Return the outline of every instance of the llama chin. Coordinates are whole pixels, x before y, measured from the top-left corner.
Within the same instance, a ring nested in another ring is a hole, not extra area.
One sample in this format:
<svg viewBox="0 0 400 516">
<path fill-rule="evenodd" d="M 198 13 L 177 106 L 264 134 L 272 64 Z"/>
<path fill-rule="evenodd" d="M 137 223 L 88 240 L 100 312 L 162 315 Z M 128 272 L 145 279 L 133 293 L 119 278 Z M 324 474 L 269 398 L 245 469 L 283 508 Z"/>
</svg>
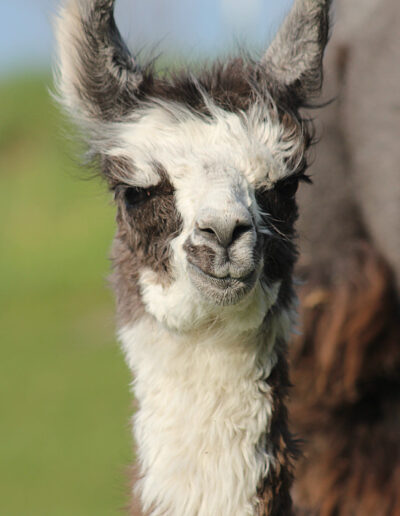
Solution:
<svg viewBox="0 0 400 516">
<path fill-rule="evenodd" d="M 301 109 L 318 96 L 322 83 L 322 60 L 328 37 L 330 0 L 297 0 L 277 36 L 259 62 L 243 58 L 231 59 L 195 74 L 189 71 L 172 77 L 157 77 L 151 65 L 139 64 L 129 52 L 118 31 L 113 16 L 114 0 L 65 0 L 57 21 L 59 66 L 57 82 L 60 101 L 81 128 L 90 150 L 114 195 L 117 212 L 117 229 L 112 252 L 112 282 L 116 294 L 119 335 L 134 377 L 133 388 L 139 407 L 133 422 L 140 477 L 134 490 L 140 514 L 155 516 L 263 516 L 292 514 L 291 487 L 297 448 L 288 428 L 286 401 L 289 384 L 285 346 L 293 324 L 296 301 L 293 285 L 293 269 L 297 257 L 295 223 L 298 215 L 295 194 L 300 182 L 307 182 L 307 151 L 314 137 L 311 122 L 301 116 Z"/>
</svg>

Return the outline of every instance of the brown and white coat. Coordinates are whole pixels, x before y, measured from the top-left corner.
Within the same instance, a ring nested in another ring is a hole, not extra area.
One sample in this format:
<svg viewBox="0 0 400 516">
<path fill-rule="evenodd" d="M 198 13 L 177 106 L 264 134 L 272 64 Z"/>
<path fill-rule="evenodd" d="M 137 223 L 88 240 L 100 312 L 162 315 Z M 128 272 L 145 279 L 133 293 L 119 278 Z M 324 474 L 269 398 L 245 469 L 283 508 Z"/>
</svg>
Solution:
<svg viewBox="0 0 400 516">
<path fill-rule="evenodd" d="M 219 516 L 290 515 L 293 462 L 298 449 L 288 429 L 285 401 L 289 384 L 285 349 L 293 324 L 295 302 L 292 276 L 296 253 L 294 225 L 297 215 L 295 195 L 299 182 L 308 180 L 306 153 L 313 137 L 310 123 L 301 117 L 298 109 L 313 102 L 322 83 L 322 59 L 328 36 L 329 0 L 297 0 L 274 42 L 259 62 L 237 58 L 196 75 L 185 73 L 166 79 L 157 78 L 150 66 L 140 66 L 126 48 L 114 23 L 112 0 L 68 0 L 58 17 L 59 66 L 58 89 L 63 105 L 76 120 L 115 197 L 117 208 L 117 231 L 113 248 L 113 282 L 117 298 L 119 336 L 134 378 L 133 386 L 139 408 L 133 420 L 140 476 L 136 488 L 142 512 L 154 516 Z"/>
</svg>

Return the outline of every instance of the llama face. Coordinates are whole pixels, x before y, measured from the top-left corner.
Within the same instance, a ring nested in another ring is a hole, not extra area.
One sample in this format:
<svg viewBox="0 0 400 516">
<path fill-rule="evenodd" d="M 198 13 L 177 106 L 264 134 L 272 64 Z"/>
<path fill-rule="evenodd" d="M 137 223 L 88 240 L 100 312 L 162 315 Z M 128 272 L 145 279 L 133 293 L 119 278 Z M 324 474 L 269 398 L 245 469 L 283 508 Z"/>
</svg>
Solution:
<svg viewBox="0 0 400 516">
<path fill-rule="evenodd" d="M 320 92 L 322 78 L 322 58 L 327 38 L 330 0 L 298 0 L 272 44 L 258 63 L 244 59 L 236 59 L 197 74 L 185 73 L 168 79 L 156 77 L 151 66 L 139 66 L 124 44 L 113 19 L 114 0 L 66 0 L 60 12 L 57 31 L 60 62 L 58 89 L 63 104 L 83 129 L 93 156 L 101 160 L 103 174 L 114 191 L 118 206 L 118 229 L 113 250 L 114 276 L 120 320 L 124 325 L 134 321 L 145 311 L 170 328 L 185 330 L 220 320 L 241 321 L 241 312 L 249 326 L 260 324 L 271 305 L 289 305 L 292 293 L 290 276 L 296 254 L 293 242 L 293 226 L 297 213 L 294 196 L 298 181 L 304 177 L 305 152 L 310 140 L 305 123 L 298 111 Z"/>
<path fill-rule="evenodd" d="M 107 166 L 112 168 L 114 161 L 120 166 L 119 172 L 114 165 L 115 190 L 119 208 L 117 244 L 118 254 L 126 256 L 123 273 L 116 284 L 137 283 L 131 290 L 144 309 L 169 326 L 180 329 L 210 321 L 210 314 L 227 315 L 226 306 L 239 305 L 238 310 L 255 310 L 257 321 L 277 299 L 282 285 L 287 288 L 295 253 L 292 240 L 296 209 L 294 194 L 298 180 L 302 178 L 303 156 L 306 139 L 289 124 L 280 122 L 276 109 L 267 112 L 264 106 L 254 106 L 247 112 L 229 112 L 218 107 L 210 100 L 208 104 L 209 114 L 205 116 L 182 105 L 163 102 L 135 112 L 130 121 L 118 127 L 117 144 L 109 150 Z M 232 307 L 228 313 L 236 317 Z M 120 259 L 115 256 L 118 268 Z"/>
</svg>

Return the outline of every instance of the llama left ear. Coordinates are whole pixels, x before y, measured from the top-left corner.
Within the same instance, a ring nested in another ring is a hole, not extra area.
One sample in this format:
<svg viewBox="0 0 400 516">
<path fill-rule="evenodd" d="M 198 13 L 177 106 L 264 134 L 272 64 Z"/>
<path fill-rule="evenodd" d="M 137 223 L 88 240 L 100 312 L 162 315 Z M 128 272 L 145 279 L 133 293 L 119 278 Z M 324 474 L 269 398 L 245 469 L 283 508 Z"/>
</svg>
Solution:
<svg viewBox="0 0 400 516">
<path fill-rule="evenodd" d="M 133 108 L 143 80 L 143 74 L 138 64 L 127 48 L 116 26 L 113 13 L 115 0 L 62 0 L 59 15 L 56 20 L 56 33 L 58 45 L 58 62 L 57 87 L 61 102 L 78 122 L 95 126 L 98 122 L 118 120 Z"/>
<path fill-rule="evenodd" d="M 275 38 L 260 63 L 277 87 L 278 91 L 289 90 L 291 97 L 296 100 L 298 106 L 306 105 L 321 92 L 323 72 L 322 63 L 325 48 L 329 37 L 329 13 L 332 0 L 295 0 L 293 7 Z"/>
</svg>

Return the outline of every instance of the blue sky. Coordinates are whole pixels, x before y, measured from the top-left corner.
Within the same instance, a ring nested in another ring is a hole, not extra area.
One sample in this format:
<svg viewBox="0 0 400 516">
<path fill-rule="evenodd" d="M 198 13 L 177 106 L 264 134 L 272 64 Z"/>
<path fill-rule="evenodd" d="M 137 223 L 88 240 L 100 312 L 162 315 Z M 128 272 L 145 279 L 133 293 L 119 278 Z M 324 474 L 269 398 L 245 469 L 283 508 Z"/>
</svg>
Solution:
<svg viewBox="0 0 400 516">
<path fill-rule="evenodd" d="M 244 44 L 253 48 L 261 48 L 269 41 L 293 0 L 118 0 L 116 11 L 117 21 L 123 34 L 132 48 L 147 46 L 151 48 L 157 43 L 160 50 L 166 52 L 171 50 L 187 57 L 195 58 L 199 56 L 212 55 L 234 48 L 235 43 Z M 0 77 L 24 68 L 49 67 L 54 46 L 51 27 L 51 19 L 59 4 L 59 0 L 1 0 L 0 45 Z"/>
</svg>

